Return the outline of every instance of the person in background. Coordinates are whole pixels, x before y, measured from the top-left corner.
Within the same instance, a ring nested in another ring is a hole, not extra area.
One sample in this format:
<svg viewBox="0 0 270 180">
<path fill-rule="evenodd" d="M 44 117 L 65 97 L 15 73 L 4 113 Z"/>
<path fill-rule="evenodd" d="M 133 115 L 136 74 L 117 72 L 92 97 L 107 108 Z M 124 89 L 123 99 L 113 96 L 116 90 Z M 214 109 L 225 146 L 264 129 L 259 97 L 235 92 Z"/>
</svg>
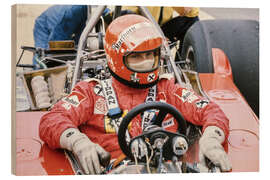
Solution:
<svg viewBox="0 0 270 180">
<path fill-rule="evenodd" d="M 200 157 L 202 162 L 206 156 L 215 164 L 221 167 L 222 171 L 228 171 L 232 168 L 229 159 L 222 145 L 227 142 L 229 131 L 229 120 L 217 104 L 197 95 L 193 90 L 188 90 L 175 83 L 175 79 L 170 75 L 160 76 L 159 72 L 160 52 L 164 39 L 149 20 L 139 15 L 131 14 L 118 17 L 107 27 L 105 38 L 105 50 L 108 61 L 108 67 L 112 77 L 106 80 L 92 79 L 88 81 L 82 81 L 76 84 L 71 93 L 55 104 L 51 111 L 44 115 L 41 119 L 39 127 L 39 137 L 53 149 L 62 148 L 73 152 L 78 159 L 83 169 L 86 174 L 97 174 L 101 173 L 101 163 L 106 159 L 117 159 L 122 153 L 118 143 L 117 132 L 122 119 L 121 116 L 123 112 L 129 111 L 138 105 L 147 101 L 149 94 L 156 94 L 151 98 L 155 101 L 161 101 L 172 105 L 178 109 L 186 120 L 191 123 L 202 127 L 202 136 L 200 140 Z M 131 123 L 129 133 L 131 137 L 139 136 L 143 129 L 152 123 L 140 116 L 136 116 Z M 170 116 L 166 116 L 162 127 L 166 130 L 176 132 L 178 129 L 178 125 L 175 119 Z M 110 96 L 110 101 L 106 94 L 116 94 Z M 106 93 L 109 89 L 110 93 Z"/>
<path fill-rule="evenodd" d="M 45 10 L 41 15 L 36 18 L 33 31 L 35 46 L 36 47 L 47 49 L 49 48 L 49 41 L 64 40 L 74 40 L 76 45 L 85 26 L 87 18 L 87 5 L 54 5 Z"/>
<path fill-rule="evenodd" d="M 45 10 L 41 15 L 36 18 L 33 30 L 34 44 L 35 48 L 49 49 L 49 41 L 57 41 L 70 40 L 74 40 L 76 46 L 78 44 L 81 34 L 85 27 L 87 19 L 88 5 L 54 5 Z M 110 11 L 107 7 L 102 14 L 104 15 Z M 38 65 L 34 57 L 33 59 L 33 65 Z"/>
</svg>

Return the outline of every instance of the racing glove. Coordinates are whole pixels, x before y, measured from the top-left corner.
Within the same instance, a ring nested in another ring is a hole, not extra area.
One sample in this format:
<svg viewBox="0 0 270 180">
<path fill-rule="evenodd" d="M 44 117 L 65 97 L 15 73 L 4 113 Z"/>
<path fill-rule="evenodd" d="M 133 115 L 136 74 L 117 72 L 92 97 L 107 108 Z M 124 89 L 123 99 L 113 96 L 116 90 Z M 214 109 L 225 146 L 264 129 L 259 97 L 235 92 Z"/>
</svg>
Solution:
<svg viewBox="0 0 270 180">
<path fill-rule="evenodd" d="M 68 128 L 61 134 L 60 139 L 60 144 L 61 148 L 66 149 L 73 152 L 78 159 L 83 169 L 86 174 L 100 174 L 102 170 L 101 169 L 100 163 L 104 166 L 105 166 L 109 163 L 110 159 L 110 154 L 97 144 L 93 143 L 85 134 L 80 132 L 78 129 L 74 128 Z"/>
<path fill-rule="evenodd" d="M 222 145 L 220 145 L 224 142 L 225 138 L 224 132 L 219 128 L 215 126 L 208 126 L 205 130 L 202 136 L 199 141 L 200 150 L 199 151 L 199 158 L 201 163 L 205 165 L 205 157 L 207 157 L 211 162 L 220 167 L 222 171 L 228 171 L 232 169 L 228 156 L 225 151 Z"/>
</svg>

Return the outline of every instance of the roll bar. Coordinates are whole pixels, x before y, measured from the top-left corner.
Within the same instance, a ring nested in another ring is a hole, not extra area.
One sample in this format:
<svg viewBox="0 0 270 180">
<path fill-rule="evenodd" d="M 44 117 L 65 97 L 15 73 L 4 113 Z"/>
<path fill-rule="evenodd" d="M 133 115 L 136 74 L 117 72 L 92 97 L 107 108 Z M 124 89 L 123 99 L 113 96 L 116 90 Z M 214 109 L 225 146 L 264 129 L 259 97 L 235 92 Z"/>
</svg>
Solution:
<svg viewBox="0 0 270 180">
<path fill-rule="evenodd" d="M 86 26 L 81 35 L 79 40 L 77 54 L 75 64 L 75 68 L 73 76 L 71 88 L 70 90 L 72 90 L 77 82 L 81 75 L 80 68 L 82 65 L 81 58 L 83 54 L 83 48 L 85 45 L 86 41 L 85 41 L 88 35 L 93 29 L 94 27 L 97 23 L 102 15 L 103 11 L 105 10 L 106 6 L 98 6 L 94 13 L 91 13 L 91 16 Z M 180 68 L 179 70 L 178 70 L 172 58 L 170 49 L 168 44 L 167 41 L 163 41 L 163 43 L 165 50 L 166 54 L 165 55 L 166 59 L 168 59 L 168 71 L 171 72 L 173 71 L 175 76 L 178 83 L 184 87 L 185 87 L 185 83 L 182 80 L 180 76 L 181 75 L 183 74 Z M 154 25 L 160 33 L 162 35 L 163 39 L 167 39 L 166 38 L 160 27 L 151 14 L 147 8 L 142 6 L 138 6 L 139 9 L 143 16 L 144 16 L 150 20 Z M 119 8 L 121 10 L 121 6 L 116 6 L 115 10 L 117 15 L 114 18 L 118 16 L 119 12 Z"/>
</svg>

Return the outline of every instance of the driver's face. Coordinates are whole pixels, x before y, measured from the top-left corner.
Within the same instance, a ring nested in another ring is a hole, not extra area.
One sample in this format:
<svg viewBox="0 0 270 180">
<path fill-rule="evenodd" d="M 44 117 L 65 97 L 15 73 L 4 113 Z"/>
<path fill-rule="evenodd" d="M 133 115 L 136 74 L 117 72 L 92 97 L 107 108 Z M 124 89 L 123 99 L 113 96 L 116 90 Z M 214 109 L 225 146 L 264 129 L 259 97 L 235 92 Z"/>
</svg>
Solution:
<svg viewBox="0 0 270 180">
<path fill-rule="evenodd" d="M 141 62 L 145 60 L 153 60 L 155 59 L 154 54 L 154 52 L 146 52 L 144 53 L 134 53 L 130 54 L 127 58 L 127 63 L 130 64 L 137 63 Z"/>
<path fill-rule="evenodd" d="M 158 67 L 159 61 L 158 48 L 157 50 L 153 50 L 144 52 L 132 52 L 126 56 L 125 61 L 126 66 L 130 68 L 132 70 L 136 72 L 144 72 L 151 71 Z"/>
</svg>

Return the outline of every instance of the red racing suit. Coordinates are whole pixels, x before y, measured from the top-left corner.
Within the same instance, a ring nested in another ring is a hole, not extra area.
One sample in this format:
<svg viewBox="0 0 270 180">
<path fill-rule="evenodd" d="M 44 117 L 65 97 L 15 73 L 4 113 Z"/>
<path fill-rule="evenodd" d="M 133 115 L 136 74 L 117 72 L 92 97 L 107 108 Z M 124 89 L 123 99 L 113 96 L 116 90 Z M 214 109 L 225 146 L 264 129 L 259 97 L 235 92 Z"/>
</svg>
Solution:
<svg viewBox="0 0 270 180">
<path fill-rule="evenodd" d="M 44 115 L 41 119 L 39 129 L 39 134 L 41 139 L 48 144 L 51 149 L 60 148 L 60 137 L 63 131 L 69 128 L 78 128 L 89 137 L 91 141 L 100 145 L 107 151 L 111 153 L 112 158 L 116 158 L 121 154 L 121 150 L 118 144 L 118 138 L 112 125 L 109 118 L 105 118 L 108 110 L 105 99 L 99 84 L 97 81 L 91 81 L 89 82 L 83 81 L 78 83 L 70 94 L 55 104 L 51 111 Z M 227 139 L 229 126 L 229 121 L 219 107 L 214 103 L 209 101 L 204 98 L 197 95 L 193 91 L 185 89 L 174 83 L 174 79 L 161 79 L 157 85 L 156 101 L 162 100 L 176 107 L 181 113 L 186 120 L 196 125 L 199 125 L 203 127 L 203 131 L 208 126 L 216 126 L 224 130 L 226 140 Z M 119 106 L 124 111 L 129 111 L 136 106 L 145 102 L 148 93 L 148 89 L 136 89 L 125 86 L 113 78 L 112 81 L 112 85 L 115 91 Z M 129 131 L 132 137 L 141 132 L 141 119 L 138 115 L 132 122 L 131 127 Z M 165 129 L 175 131 L 177 128 L 177 124 L 175 120 L 167 116 L 163 123 Z"/>
</svg>

